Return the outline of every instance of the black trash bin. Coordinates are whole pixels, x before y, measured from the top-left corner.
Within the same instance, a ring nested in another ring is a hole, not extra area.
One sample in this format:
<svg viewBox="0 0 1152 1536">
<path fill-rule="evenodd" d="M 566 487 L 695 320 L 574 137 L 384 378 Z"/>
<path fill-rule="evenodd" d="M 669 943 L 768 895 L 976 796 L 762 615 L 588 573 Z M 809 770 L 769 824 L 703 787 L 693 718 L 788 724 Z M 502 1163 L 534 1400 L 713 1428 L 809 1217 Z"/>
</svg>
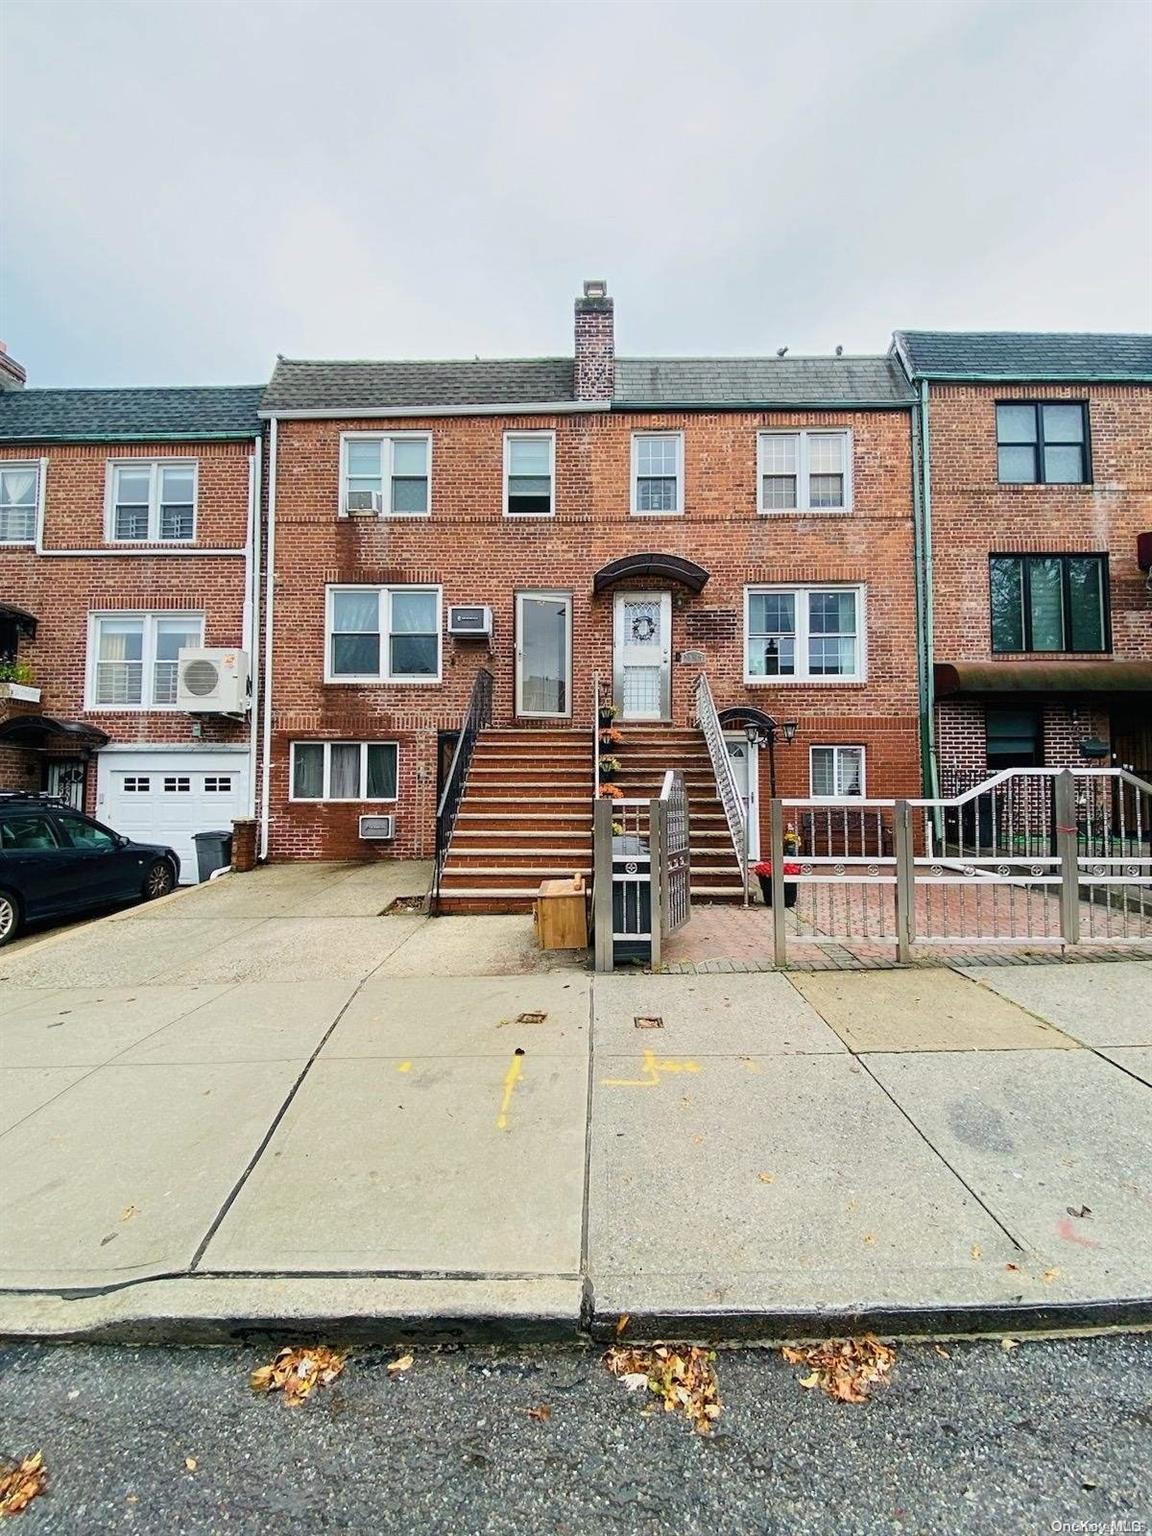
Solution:
<svg viewBox="0 0 1152 1536">
<path fill-rule="evenodd" d="M 196 847 L 198 874 L 199 883 L 208 880 L 212 873 L 231 864 L 232 838 L 232 830 L 217 830 L 194 834 L 193 841 Z"/>
<path fill-rule="evenodd" d="M 612 840 L 613 874 L 626 876 L 624 881 L 613 879 L 612 896 L 614 940 L 614 957 L 617 962 L 644 961 L 651 959 L 651 890 L 650 851 L 647 839 L 631 835 L 615 835 Z"/>
</svg>

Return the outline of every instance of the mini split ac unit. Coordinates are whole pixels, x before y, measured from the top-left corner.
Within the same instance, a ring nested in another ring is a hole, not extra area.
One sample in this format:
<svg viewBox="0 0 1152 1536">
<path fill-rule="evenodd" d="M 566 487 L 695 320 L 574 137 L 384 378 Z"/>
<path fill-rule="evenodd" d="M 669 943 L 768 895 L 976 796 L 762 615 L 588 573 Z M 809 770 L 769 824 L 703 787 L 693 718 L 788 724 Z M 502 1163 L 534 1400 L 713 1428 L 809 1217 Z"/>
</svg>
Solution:
<svg viewBox="0 0 1152 1536">
<path fill-rule="evenodd" d="M 234 649 L 183 648 L 178 652 L 176 705 L 188 713 L 241 714 L 250 708 L 249 657 L 246 651 Z"/>
<path fill-rule="evenodd" d="M 485 605 L 460 605 L 448 607 L 448 634 L 457 637 L 490 637 L 492 632 L 492 612 L 490 607 Z"/>
<path fill-rule="evenodd" d="M 381 492 L 359 490 L 348 492 L 345 497 L 345 512 L 352 516 L 368 516 L 381 514 L 382 506 Z"/>
<path fill-rule="evenodd" d="M 359 834 L 361 839 L 368 840 L 390 840 L 394 838 L 395 832 L 395 817 L 391 814 L 383 815 L 362 815 L 359 819 Z"/>
</svg>

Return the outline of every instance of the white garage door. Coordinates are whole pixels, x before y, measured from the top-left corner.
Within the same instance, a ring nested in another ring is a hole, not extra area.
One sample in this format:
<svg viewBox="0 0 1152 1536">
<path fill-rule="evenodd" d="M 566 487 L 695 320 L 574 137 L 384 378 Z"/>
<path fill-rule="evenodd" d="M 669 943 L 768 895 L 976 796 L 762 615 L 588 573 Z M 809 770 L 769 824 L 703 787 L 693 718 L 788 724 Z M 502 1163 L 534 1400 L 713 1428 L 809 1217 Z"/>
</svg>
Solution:
<svg viewBox="0 0 1152 1536">
<path fill-rule="evenodd" d="M 97 819 L 134 840 L 170 845 L 181 860 L 181 883 L 196 883 L 197 865 L 193 833 L 229 829 L 234 818 L 247 814 L 248 759 L 246 753 L 167 753 L 102 753 L 98 758 Z"/>
</svg>

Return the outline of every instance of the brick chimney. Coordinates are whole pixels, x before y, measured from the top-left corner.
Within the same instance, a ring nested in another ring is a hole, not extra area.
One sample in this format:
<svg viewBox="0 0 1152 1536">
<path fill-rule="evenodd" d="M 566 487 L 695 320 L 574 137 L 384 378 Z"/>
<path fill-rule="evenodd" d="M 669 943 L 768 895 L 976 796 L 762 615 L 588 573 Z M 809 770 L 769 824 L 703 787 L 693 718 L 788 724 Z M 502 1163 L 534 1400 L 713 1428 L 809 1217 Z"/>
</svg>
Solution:
<svg viewBox="0 0 1152 1536">
<path fill-rule="evenodd" d="M 575 300 L 575 395 L 579 401 L 609 401 L 614 393 L 614 308 L 604 280 L 587 280 L 583 286 L 583 296 Z"/>
<path fill-rule="evenodd" d="M 0 392 L 22 389 L 26 381 L 26 372 L 23 367 L 8 355 L 6 344 L 0 341 Z"/>
</svg>

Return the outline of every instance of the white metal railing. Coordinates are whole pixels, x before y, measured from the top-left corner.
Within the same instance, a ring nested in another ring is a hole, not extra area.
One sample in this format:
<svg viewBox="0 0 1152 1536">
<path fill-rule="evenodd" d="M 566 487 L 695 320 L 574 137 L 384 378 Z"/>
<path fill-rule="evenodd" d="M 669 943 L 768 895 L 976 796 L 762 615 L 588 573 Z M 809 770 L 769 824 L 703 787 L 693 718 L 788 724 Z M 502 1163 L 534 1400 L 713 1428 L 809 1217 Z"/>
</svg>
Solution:
<svg viewBox="0 0 1152 1536">
<path fill-rule="evenodd" d="M 594 671 L 592 678 L 593 706 L 592 713 L 592 742 L 594 769 L 594 801 L 599 798 L 601 785 L 600 774 L 600 744 L 599 740 L 600 728 L 600 711 L 602 704 L 602 690 L 601 677 L 599 671 Z"/>
<path fill-rule="evenodd" d="M 723 807 L 741 872 L 742 885 L 747 893 L 748 870 L 747 851 L 747 819 L 745 805 L 735 781 L 734 773 L 711 690 L 706 674 L 700 672 L 693 687 L 696 718 L 708 748 L 714 774 L 718 796 Z"/>
</svg>

